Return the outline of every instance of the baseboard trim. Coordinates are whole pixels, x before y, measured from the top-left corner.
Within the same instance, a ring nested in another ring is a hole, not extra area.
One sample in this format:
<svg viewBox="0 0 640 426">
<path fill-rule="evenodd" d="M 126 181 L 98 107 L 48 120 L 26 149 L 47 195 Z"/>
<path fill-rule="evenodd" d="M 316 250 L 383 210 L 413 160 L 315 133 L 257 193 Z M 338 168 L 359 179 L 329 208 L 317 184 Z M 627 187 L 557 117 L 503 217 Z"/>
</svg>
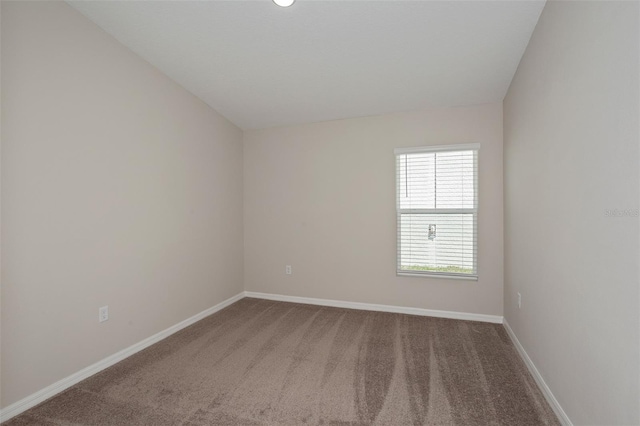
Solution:
<svg viewBox="0 0 640 426">
<path fill-rule="evenodd" d="M 504 321 L 502 316 L 458 312 L 396 306 L 343 301 L 326 299 L 292 296 L 288 296 L 276 294 L 245 291 L 245 296 L 247 297 L 271 300 L 334 307 L 353 309 L 385 312 L 434 317 L 484 322 L 501 324 Z"/>
<path fill-rule="evenodd" d="M 566 413 L 561 406 L 544 380 L 542 376 L 529 356 L 508 323 L 505 318 L 503 325 L 521 357 L 524 361 L 529 371 L 538 385 L 547 401 L 557 416 L 560 422 L 565 426 L 574 426 Z"/>
<path fill-rule="evenodd" d="M 0 411 L 0 422 L 6 421 L 37 405 L 89 377 L 164 339 L 177 332 L 245 297 L 244 291 L 185 320 L 110 356 L 48 386 L 43 389 L 16 402 L 8 406 Z"/>
</svg>

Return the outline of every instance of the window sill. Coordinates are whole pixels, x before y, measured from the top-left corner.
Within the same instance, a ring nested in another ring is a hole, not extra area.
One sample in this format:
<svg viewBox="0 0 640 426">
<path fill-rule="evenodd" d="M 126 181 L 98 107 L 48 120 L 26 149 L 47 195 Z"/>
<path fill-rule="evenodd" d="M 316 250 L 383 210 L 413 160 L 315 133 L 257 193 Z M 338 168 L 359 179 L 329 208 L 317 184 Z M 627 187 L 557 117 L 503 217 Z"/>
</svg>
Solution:
<svg viewBox="0 0 640 426">
<path fill-rule="evenodd" d="M 453 279 L 460 280 L 473 281 L 477 281 L 478 279 L 477 275 L 471 275 L 467 276 L 461 275 L 455 275 L 443 273 L 416 273 L 400 271 L 397 271 L 396 275 L 399 276 L 413 277 L 432 278 Z"/>
</svg>

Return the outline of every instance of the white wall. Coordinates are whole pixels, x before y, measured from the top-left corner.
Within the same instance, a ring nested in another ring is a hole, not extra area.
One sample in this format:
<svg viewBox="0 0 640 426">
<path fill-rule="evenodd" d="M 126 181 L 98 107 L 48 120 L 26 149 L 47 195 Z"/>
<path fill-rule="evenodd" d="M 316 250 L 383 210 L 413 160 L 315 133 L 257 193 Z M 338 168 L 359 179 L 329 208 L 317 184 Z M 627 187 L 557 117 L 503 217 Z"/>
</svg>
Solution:
<svg viewBox="0 0 640 426">
<path fill-rule="evenodd" d="M 242 291 L 242 131 L 109 36 L 63 2 L 2 2 L 2 319 L 2 403 L 4 407 L 44 387 Z M 110 305 L 110 320 L 100 325 L 97 320 L 98 306 Z"/>
<path fill-rule="evenodd" d="M 464 108 L 436 108 L 423 111 L 244 132 L 245 289 L 250 291 L 493 315 L 502 315 L 503 279 L 502 104 L 498 103 Z M 468 143 L 481 142 L 479 164 L 479 281 L 474 281 L 396 276 L 395 159 L 393 149 L 399 147 Z M 293 265 L 293 275 L 285 275 L 285 265 Z"/>
<path fill-rule="evenodd" d="M 1 241 L 2 241 L 1 232 L 2 227 L 1 214 L 2 210 L 1 203 L 1 190 L 0 193 L 0 407 L 2 407 L 1 401 L 2 401 L 1 371 L 2 359 L 2 341 L 1 330 L 2 308 L 2 257 L 1 250 L 2 246 Z M 2 101 L 1 96 L 2 90 L 1 86 L 2 78 L 1 65 L 0 68 L 0 189 L 2 185 L 1 181 L 2 175 L 2 162 L 1 158 L 2 146 L 2 118 L 1 120 L 2 112 Z M 1 48 L 2 44 L 1 40 L 2 28 L 1 22 L 2 24 L 2 9 L 0 6 L 0 64 L 2 59 Z"/>
<path fill-rule="evenodd" d="M 639 57 L 639 2 L 572 2 L 552 1 L 547 3 L 504 102 L 505 140 L 505 314 L 507 320 L 561 405 L 575 424 L 640 424 L 639 363 L 639 220 L 637 216 L 609 217 L 605 211 L 615 209 L 639 209 Z M 517 292 L 522 293 L 522 309 L 517 308 Z"/>
</svg>

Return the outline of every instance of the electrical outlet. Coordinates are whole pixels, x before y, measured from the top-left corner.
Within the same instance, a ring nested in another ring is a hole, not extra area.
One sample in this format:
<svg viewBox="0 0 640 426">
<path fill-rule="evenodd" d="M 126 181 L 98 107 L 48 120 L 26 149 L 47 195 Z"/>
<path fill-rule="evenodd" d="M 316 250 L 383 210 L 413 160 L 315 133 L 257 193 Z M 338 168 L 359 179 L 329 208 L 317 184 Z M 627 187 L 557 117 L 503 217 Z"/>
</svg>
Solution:
<svg viewBox="0 0 640 426">
<path fill-rule="evenodd" d="M 292 273 L 292 269 L 291 265 L 286 265 L 285 269 L 285 273 L 288 275 L 291 275 Z"/>
<path fill-rule="evenodd" d="M 518 299 L 518 307 L 520 310 L 521 306 L 521 295 L 518 291 L 517 295 Z"/>
<path fill-rule="evenodd" d="M 109 316 L 108 310 L 108 306 L 104 306 L 99 308 L 99 322 L 103 322 L 108 320 Z"/>
</svg>

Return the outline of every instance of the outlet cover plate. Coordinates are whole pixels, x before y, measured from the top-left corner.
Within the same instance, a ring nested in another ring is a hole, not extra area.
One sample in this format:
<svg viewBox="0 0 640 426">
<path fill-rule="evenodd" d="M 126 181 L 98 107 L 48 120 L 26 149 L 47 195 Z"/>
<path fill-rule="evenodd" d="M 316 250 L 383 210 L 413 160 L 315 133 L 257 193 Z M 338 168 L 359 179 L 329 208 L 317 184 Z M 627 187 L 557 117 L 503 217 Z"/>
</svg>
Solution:
<svg viewBox="0 0 640 426">
<path fill-rule="evenodd" d="M 99 322 L 103 322 L 108 320 L 109 317 L 108 306 L 104 306 L 99 308 Z"/>
</svg>

